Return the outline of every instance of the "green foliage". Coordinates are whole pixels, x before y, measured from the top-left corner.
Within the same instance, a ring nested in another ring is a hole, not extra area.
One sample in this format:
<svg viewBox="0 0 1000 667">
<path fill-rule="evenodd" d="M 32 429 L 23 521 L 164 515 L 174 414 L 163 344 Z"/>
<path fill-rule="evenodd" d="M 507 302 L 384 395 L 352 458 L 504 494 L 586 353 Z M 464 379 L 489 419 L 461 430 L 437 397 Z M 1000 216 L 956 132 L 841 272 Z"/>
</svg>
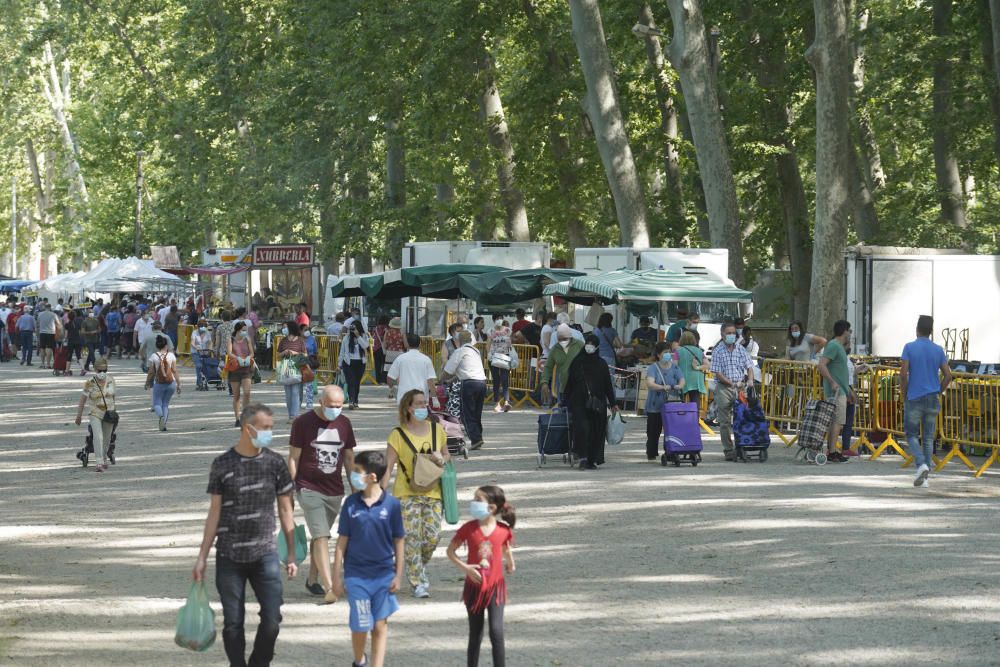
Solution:
<svg viewBox="0 0 1000 667">
<path fill-rule="evenodd" d="M 485 48 L 491 52 L 515 150 L 517 181 L 524 194 L 533 238 L 551 242 L 557 258 L 569 255 L 566 220 L 581 219 L 591 245 L 617 244 L 617 224 L 603 169 L 580 106 L 584 91 L 565 0 L 436 1 L 344 0 L 329 2 L 282 0 L 8 0 L 0 10 L 0 183 L 20 182 L 22 207 L 36 204 L 24 155 L 26 140 L 56 158 L 52 227 L 44 231 L 53 250 L 68 259 L 82 249 L 88 257 L 131 253 L 137 151 L 144 152 L 143 244 L 177 244 L 183 257 L 205 244 L 207 230 L 216 230 L 221 243 L 245 243 L 254 239 L 318 242 L 322 257 L 364 256 L 395 262 L 401 242 L 503 234 L 503 210 L 479 99 L 486 82 L 477 66 Z M 856 106 L 870 115 L 888 178 L 876 195 L 880 244 L 954 246 L 964 242 L 980 252 L 998 252 L 998 183 L 991 111 L 982 69 L 978 3 L 956 3 L 953 37 L 934 40 L 928 3 L 917 0 L 856 0 L 872 17 L 860 43 L 867 53 L 865 89 Z M 708 25 L 720 28 L 719 82 L 741 206 L 749 280 L 787 251 L 774 157 L 786 149 L 775 138 L 785 131 L 796 149 L 808 199 L 812 200 L 814 101 L 812 72 L 803 57 L 812 35 L 810 2 L 724 0 L 703 3 Z M 633 152 L 646 180 L 654 245 L 699 244 L 695 149 L 683 136 L 678 142 L 685 197 L 679 218 L 652 184 L 663 167 L 664 143 L 651 70 L 642 41 L 630 33 L 641 5 L 631 0 L 605 0 L 602 16 Z M 951 122 L 963 176 L 976 184 L 965 232 L 940 225 L 931 146 L 931 62 L 944 51 L 954 62 L 954 113 Z M 91 200 L 88 211 L 74 207 L 66 168 L 69 156 L 39 84 L 44 43 L 71 66 L 72 100 L 67 112 Z M 392 203 L 387 188 L 388 148 L 392 131 L 405 151 L 405 191 Z M 785 72 L 778 82 L 760 81 L 761 35 L 776 47 Z M 770 111 L 776 101 L 788 109 L 791 125 L 777 129 Z M 672 29 L 664 2 L 650 5 L 665 36 Z M 438 199 L 441 184 L 452 187 L 454 199 Z M 0 216 L 9 221 L 8 197 L 0 197 Z M 675 74 L 666 72 L 682 110 Z M 9 249 L 9 235 L 0 234 L 0 254 Z M 27 252 L 28 234 L 20 235 L 20 254 Z"/>
</svg>

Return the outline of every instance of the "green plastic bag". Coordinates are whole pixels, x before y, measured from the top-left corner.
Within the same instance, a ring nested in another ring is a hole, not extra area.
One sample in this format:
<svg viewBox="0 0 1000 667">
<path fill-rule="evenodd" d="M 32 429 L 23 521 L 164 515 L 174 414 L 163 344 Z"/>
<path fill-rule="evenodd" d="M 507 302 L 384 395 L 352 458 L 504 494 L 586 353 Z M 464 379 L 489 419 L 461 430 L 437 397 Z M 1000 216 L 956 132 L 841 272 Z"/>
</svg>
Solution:
<svg viewBox="0 0 1000 667">
<path fill-rule="evenodd" d="M 208 596 L 203 582 L 193 582 L 186 603 L 180 610 L 177 616 L 176 625 L 175 642 L 178 646 L 192 650 L 202 652 L 208 649 L 214 642 L 216 638 L 215 615 L 209 604 Z"/>
<path fill-rule="evenodd" d="M 306 559 L 308 552 L 308 543 L 305 526 L 297 524 L 295 527 L 295 561 L 298 565 Z M 283 530 L 279 531 L 277 547 L 278 551 L 279 561 L 283 564 L 287 563 L 288 557 L 288 548 Z"/>
<path fill-rule="evenodd" d="M 458 501 L 457 482 L 457 475 L 453 463 L 449 461 L 445 463 L 444 470 L 440 479 L 445 519 L 447 523 L 453 525 L 458 523 L 460 519 L 460 513 Z"/>
</svg>

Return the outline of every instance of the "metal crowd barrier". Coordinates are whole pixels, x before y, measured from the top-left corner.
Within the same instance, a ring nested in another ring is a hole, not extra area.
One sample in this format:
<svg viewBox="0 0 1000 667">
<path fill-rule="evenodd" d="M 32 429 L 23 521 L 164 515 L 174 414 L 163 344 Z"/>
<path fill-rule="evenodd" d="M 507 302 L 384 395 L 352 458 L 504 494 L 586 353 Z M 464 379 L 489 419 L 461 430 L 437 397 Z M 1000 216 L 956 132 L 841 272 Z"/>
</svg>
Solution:
<svg viewBox="0 0 1000 667">
<path fill-rule="evenodd" d="M 191 356 L 191 337 L 195 329 L 195 325 L 179 324 L 177 334 L 178 338 L 175 353 L 179 365 L 184 366 L 193 366 L 193 360 Z"/>
<path fill-rule="evenodd" d="M 779 423 L 791 426 L 800 426 L 809 400 L 822 398 L 822 387 L 815 363 L 785 360 L 765 359 L 762 370 L 761 403 L 770 425 L 770 430 L 790 448 L 798 439 L 797 433 L 789 438 L 777 427 Z"/>
<path fill-rule="evenodd" d="M 979 477 L 1000 459 L 1000 377 L 975 375 L 964 373 L 954 373 L 954 379 L 942 398 L 942 409 L 939 424 L 942 440 L 952 444 L 952 449 L 938 462 L 937 471 L 953 458 L 958 458 Z M 977 469 L 961 450 L 965 447 L 991 450 L 985 462 Z"/>
</svg>

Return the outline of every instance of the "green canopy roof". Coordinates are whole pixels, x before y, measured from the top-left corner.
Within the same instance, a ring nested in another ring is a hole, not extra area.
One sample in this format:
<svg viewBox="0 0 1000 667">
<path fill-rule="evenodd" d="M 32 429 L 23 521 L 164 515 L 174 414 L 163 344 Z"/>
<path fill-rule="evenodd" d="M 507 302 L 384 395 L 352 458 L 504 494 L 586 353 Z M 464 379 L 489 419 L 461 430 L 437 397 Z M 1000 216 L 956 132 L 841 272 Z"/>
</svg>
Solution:
<svg viewBox="0 0 1000 667">
<path fill-rule="evenodd" d="M 489 273 L 475 274 L 456 274 L 446 279 L 424 286 L 422 295 L 437 298 L 457 298 L 461 296 L 474 300 L 479 304 L 497 306 L 529 301 L 541 297 L 546 285 L 576 277 L 585 276 L 582 272 L 564 269 L 534 268 L 536 269 L 503 270 Z"/>
<path fill-rule="evenodd" d="M 751 292 L 740 289 L 731 284 L 702 277 L 662 270 L 630 270 L 625 269 L 599 274 L 579 277 L 544 287 L 544 294 L 559 296 L 576 303 L 591 303 L 595 298 L 604 303 L 633 302 L 656 302 L 685 301 L 750 303 L 752 299 Z"/>
<path fill-rule="evenodd" d="M 332 297 L 351 296 L 365 296 L 369 298 L 388 299 L 399 299 L 414 296 L 422 296 L 424 286 L 460 275 L 490 273 L 505 270 L 501 267 L 461 264 L 436 264 L 398 269 L 385 272 L 354 276 L 346 276 L 331 287 Z"/>
</svg>

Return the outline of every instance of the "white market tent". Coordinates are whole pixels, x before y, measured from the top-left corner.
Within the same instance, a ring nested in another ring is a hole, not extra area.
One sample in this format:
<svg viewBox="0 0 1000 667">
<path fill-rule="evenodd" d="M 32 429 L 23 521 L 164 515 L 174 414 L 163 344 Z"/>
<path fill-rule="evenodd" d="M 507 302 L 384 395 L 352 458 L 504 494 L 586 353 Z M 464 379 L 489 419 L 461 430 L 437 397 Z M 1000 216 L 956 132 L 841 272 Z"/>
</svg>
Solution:
<svg viewBox="0 0 1000 667">
<path fill-rule="evenodd" d="M 124 259 L 105 259 L 92 270 L 79 278 L 73 286 L 77 291 L 95 293 L 162 291 L 180 290 L 190 286 L 187 282 L 176 276 L 163 271 L 155 267 L 153 260 L 146 260 L 131 257 Z"/>
<path fill-rule="evenodd" d="M 66 298 L 79 295 L 80 291 L 76 286 L 78 282 L 86 273 L 81 271 L 56 275 L 27 287 L 24 291 L 34 294 L 39 298 L 47 298 L 51 301 L 55 301 L 60 298 Z"/>
</svg>

